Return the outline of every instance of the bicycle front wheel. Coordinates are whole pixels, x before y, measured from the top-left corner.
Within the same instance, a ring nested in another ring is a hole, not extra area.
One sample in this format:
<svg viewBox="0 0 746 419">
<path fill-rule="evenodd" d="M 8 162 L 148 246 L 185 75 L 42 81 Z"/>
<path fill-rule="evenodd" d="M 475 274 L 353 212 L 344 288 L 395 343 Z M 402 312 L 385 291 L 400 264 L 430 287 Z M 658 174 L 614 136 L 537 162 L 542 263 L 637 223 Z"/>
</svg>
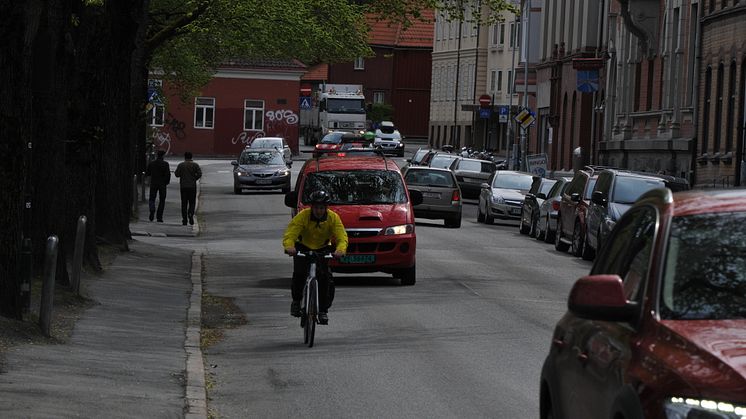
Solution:
<svg viewBox="0 0 746 419">
<path fill-rule="evenodd" d="M 313 347 L 318 313 L 318 285 L 315 279 L 309 283 L 309 297 L 306 323 L 307 337 L 307 343 L 309 347 Z"/>
</svg>

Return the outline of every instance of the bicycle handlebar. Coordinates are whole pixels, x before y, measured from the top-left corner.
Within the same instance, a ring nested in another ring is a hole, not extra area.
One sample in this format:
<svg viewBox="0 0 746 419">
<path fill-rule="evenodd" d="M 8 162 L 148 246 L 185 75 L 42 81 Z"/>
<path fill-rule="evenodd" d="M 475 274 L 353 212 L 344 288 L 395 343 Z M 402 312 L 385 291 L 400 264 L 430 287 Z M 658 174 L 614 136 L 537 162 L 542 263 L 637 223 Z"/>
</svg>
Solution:
<svg viewBox="0 0 746 419">
<path fill-rule="evenodd" d="M 333 259 L 334 257 L 332 253 L 328 252 L 324 252 L 312 251 L 302 252 L 298 251 L 295 255 L 303 257 L 320 256 L 324 255 L 323 256 L 324 259 Z"/>
</svg>

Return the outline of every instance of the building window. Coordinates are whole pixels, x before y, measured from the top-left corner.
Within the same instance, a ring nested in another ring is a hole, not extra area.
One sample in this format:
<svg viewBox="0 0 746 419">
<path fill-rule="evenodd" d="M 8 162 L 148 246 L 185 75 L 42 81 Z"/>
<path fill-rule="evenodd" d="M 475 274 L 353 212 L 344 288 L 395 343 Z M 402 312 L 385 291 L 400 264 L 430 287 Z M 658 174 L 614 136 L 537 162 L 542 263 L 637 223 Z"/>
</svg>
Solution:
<svg viewBox="0 0 746 419">
<path fill-rule="evenodd" d="M 498 44 L 499 40 L 499 36 L 498 32 L 500 24 L 494 24 L 492 28 L 492 33 L 491 44 L 494 46 Z"/>
<path fill-rule="evenodd" d="M 497 73 L 497 92 L 501 92 L 502 90 L 502 77 L 503 75 L 501 70 L 498 70 Z"/>
<path fill-rule="evenodd" d="M 490 92 L 493 93 L 496 91 L 496 71 L 492 70 L 494 71 L 491 71 L 490 84 Z"/>
<path fill-rule="evenodd" d="M 655 63 L 654 59 L 647 60 L 647 71 L 648 69 L 647 79 L 646 94 L 647 92 L 646 101 L 646 110 L 652 110 L 653 104 L 653 95 Z"/>
<path fill-rule="evenodd" d="M 722 122 L 723 102 L 724 67 L 721 62 L 718 67 L 717 80 L 717 90 L 716 97 L 717 99 L 715 113 L 715 121 L 713 142 L 714 148 L 714 152 L 716 153 L 720 152 L 722 130 L 721 129 Z"/>
<path fill-rule="evenodd" d="M 689 40 L 687 64 L 688 68 L 688 79 L 687 84 L 688 88 L 687 101 L 687 106 L 694 106 L 693 99 L 694 101 L 694 93 L 697 88 L 697 78 L 695 72 L 695 65 L 696 61 L 695 57 L 696 47 L 696 40 L 699 27 L 698 8 L 699 4 L 692 4 L 690 9 L 689 30 L 688 32 Z"/>
<path fill-rule="evenodd" d="M 379 104 L 383 104 L 385 101 L 385 93 L 381 91 L 378 91 L 373 93 L 373 103 Z"/>
<path fill-rule="evenodd" d="M 248 131 L 250 130 L 257 131 L 261 131 L 263 128 L 264 104 L 264 100 L 258 100 L 246 99 L 244 107 L 244 130 Z"/>
<path fill-rule="evenodd" d="M 516 48 L 520 47 L 521 31 L 521 22 L 515 22 L 510 24 L 510 42 L 509 46 L 512 48 Z"/>
<path fill-rule="evenodd" d="M 729 76 L 729 93 L 726 126 L 726 137 L 725 152 L 731 152 L 733 144 L 733 131 L 736 95 L 736 87 L 735 83 L 736 75 L 736 61 L 731 62 Z"/>
<path fill-rule="evenodd" d="M 202 128 L 211 129 L 214 127 L 215 105 L 215 98 L 201 97 L 197 97 L 195 100 L 195 115 L 194 128 Z"/>
<path fill-rule="evenodd" d="M 163 104 L 157 101 L 151 102 L 152 107 L 148 114 L 148 124 L 151 126 L 155 126 L 160 127 L 164 125 L 164 120 L 165 108 Z"/>
<path fill-rule="evenodd" d="M 507 88 L 507 92 L 508 94 L 512 94 L 513 92 L 513 83 L 512 74 L 513 74 L 512 70 L 508 70 L 507 73 L 507 84 L 508 84 Z"/>
<path fill-rule="evenodd" d="M 364 59 L 363 57 L 359 57 L 355 59 L 354 64 L 354 70 L 364 70 Z"/>
<path fill-rule="evenodd" d="M 499 45 L 504 45 L 505 37 L 505 25 L 506 24 L 502 23 L 500 24 L 499 25 L 500 28 L 499 33 Z"/>
<path fill-rule="evenodd" d="M 702 134 L 702 146 L 701 153 L 707 153 L 709 149 L 709 126 L 711 105 L 712 91 L 711 87 L 712 81 L 712 68 L 708 65 L 706 72 L 706 78 L 704 88 L 705 95 L 706 95 L 703 113 Z"/>
</svg>

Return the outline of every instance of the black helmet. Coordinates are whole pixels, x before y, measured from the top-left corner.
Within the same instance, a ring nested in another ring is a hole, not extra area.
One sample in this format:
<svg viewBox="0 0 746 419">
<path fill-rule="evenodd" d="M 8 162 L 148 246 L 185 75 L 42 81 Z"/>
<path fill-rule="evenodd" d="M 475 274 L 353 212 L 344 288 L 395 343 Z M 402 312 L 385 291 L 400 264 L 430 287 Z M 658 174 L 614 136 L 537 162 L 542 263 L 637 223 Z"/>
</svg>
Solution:
<svg viewBox="0 0 746 419">
<path fill-rule="evenodd" d="M 330 202 L 331 198 L 327 192 L 323 190 L 319 190 L 311 193 L 309 197 L 309 202 L 312 204 L 322 204 L 326 205 Z"/>
</svg>

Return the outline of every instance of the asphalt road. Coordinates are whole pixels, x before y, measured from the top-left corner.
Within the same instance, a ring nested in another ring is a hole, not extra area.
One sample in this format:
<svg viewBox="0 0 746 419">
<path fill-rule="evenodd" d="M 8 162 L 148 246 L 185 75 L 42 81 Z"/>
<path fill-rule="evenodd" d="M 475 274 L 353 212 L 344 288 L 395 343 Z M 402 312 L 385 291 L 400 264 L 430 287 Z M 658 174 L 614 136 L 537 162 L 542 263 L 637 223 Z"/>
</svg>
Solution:
<svg viewBox="0 0 746 419">
<path fill-rule="evenodd" d="M 490 226 L 476 223 L 476 205 L 465 204 L 461 229 L 445 229 L 440 222 L 417 220 L 417 285 L 403 288 L 387 275 L 335 275 L 337 291 L 328 326 L 318 326 L 315 348 L 304 347 L 298 320 L 289 316 L 291 260 L 282 254 L 281 235 L 291 216 L 280 192 L 233 193 L 230 161 L 200 161 L 204 173 L 200 206 L 202 233 L 198 239 L 158 240 L 165 244 L 192 247 L 205 253 L 205 290 L 214 295 L 231 297 L 246 314 L 249 324 L 226 332 L 224 340 L 204 353 L 212 384 L 208 390 L 210 410 L 219 417 L 241 418 L 246 417 L 483 417 L 506 418 L 538 417 L 540 368 L 549 347 L 552 328 L 564 312 L 566 297 L 574 280 L 588 273 L 591 264 L 555 251 L 554 247 L 520 235 L 514 221 Z M 293 169 L 295 175 L 302 164 L 296 162 Z"/>
</svg>

